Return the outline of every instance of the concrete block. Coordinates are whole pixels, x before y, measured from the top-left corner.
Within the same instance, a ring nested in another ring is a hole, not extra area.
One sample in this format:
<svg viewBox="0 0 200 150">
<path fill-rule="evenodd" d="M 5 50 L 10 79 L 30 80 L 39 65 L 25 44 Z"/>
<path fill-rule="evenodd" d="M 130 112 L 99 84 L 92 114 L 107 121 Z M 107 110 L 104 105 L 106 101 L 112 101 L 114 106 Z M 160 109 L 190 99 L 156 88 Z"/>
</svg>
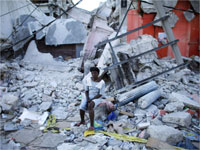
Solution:
<svg viewBox="0 0 200 150">
<path fill-rule="evenodd" d="M 200 108 L 200 104 L 186 96 L 178 93 L 172 92 L 174 93 L 170 94 L 169 99 L 170 101 L 174 102 L 178 101 L 181 102 L 186 106 L 190 108 L 196 109 L 199 110 Z"/>
<path fill-rule="evenodd" d="M 178 102 L 171 102 L 166 105 L 164 109 L 165 111 L 169 112 L 173 112 L 182 111 L 184 106 L 185 105 L 181 102 L 177 101 Z"/>
<path fill-rule="evenodd" d="M 8 93 L 4 95 L 3 94 L 2 101 L 0 101 L 0 106 L 1 106 L 3 111 L 10 111 L 14 109 L 17 105 L 18 101 L 18 97 L 14 95 Z"/>
<path fill-rule="evenodd" d="M 6 122 L 4 125 L 4 129 L 3 127 L 4 131 L 13 131 L 18 130 L 18 126 L 15 124 L 11 122 Z"/>
<path fill-rule="evenodd" d="M 177 15 L 173 12 L 169 12 L 169 16 L 167 20 L 168 20 L 169 23 L 171 28 L 175 27 L 176 24 L 179 19 Z M 157 26 L 162 26 L 161 22 L 158 22 L 153 25 Z M 154 20 L 159 19 L 159 18 L 158 14 L 157 14 Z"/>
<path fill-rule="evenodd" d="M 185 11 L 184 14 L 185 18 L 189 23 L 194 17 L 195 19 L 195 14 L 191 12 Z M 189 10 L 191 10 L 190 8 Z"/>
<path fill-rule="evenodd" d="M 164 115 L 162 119 L 163 122 L 172 123 L 177 124 L 182 126 L 187 127 L 191 124 L 191 120 L 192 118 L 190 114 L 186 112 L 174 112 L 176 113 L 172 113 Z"/>
<path fill-rule="evenodd" d="M 53 102 L 42 102 L 39 107 L 41 111 L 45 111 L 49 109 L 51 107 L 52 103 Z"/>
<path fill-rule="evenodd" d="M 178 130 L 172 127 L 166 126 L 167 125 L 162 125 L 154 126 L 156 125 L 152 125 L 148 127 L 147 132 L 149 135 L 150 133 L 150 137 L 156 138 L 161 140 L 162 141 L 167 142 L 169 144 L 174 145 L 178 142 L 182 141 L 183 137 L 183 134 Z"/>
<path fill-rule="evenodd" d="M 137 129 L 144 129 L 148 127 L 149 125 L 150 127 L 150 122 L 146 122 L 144 123 L 140 123 L 137 125 Z"/>
<path fill-rule="evenodd" d="M 161 141 L 158 139 L 153 138 L 149 138 L 147 143 L 146 146 L 149 147 L 157 149 L 163 149 L 163 150 L 165 149 L 168 150 L 166 149 L 175 150 L 177 149 L 172 146 L 166 143 Z"/>
<path fill-rule="evenodd" d="M 66 119 L 68 115 L 68 112 L 66 112 L 67 109 L 63 107 L 59 107 L 52 111 L 52 114 L 55 115 L 56 119 Z"/>
</svg>

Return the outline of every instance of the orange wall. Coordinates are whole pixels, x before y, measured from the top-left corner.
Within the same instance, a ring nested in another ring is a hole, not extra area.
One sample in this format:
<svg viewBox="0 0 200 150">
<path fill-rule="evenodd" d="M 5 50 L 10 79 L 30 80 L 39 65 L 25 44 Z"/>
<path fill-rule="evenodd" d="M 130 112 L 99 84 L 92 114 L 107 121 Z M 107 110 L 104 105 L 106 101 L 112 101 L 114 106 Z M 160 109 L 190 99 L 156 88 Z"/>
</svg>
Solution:
<svg viewBox="0 0 200 150">
<path fill-rule="evenodd" d="M 193 55 L 199 55 L 200 57 L 199 44 L 200 46 L 199 37 L 199 14 L 195 12 L 195 17 L 192 21 L 188 22 L 185 18 L 183 12 L 184 11 L 174 10 L 172 11 L 177 15 L 179 19 L 176 24 L 174 28 L 172 28 L 175 38 L 175 39 L 179 39 L 178 45 L 182 56 L 186 56 L 189 57 Z M 156 14 L 155 13 L 149 14 L 144 13 L 143 16 L 142 16 L 138 14 L 139 10 L 130 10 L 127 17 L 127 30 L 129 31 L 142 25 L 144 25 L 150 23 L 154 18 Z M 138 37 L 140 35 L 145 34 L 149 34 L 158 39 L 158 33 L 160 32 L 164 32 L 162 28 L 163 27 L 154 26 L 152 25 L 148 27 L 140 30 L 131 34 L 127 35 L 127 41 L 129 42 L 133 39 Z M 170 46 L 165 48 L 164 48 L 157 51 L 158 56 L 161 57 L 169 56 L 173 57 L 173 53 L 171 48 Z M 180 8 L 186 10 L 192 7 L 189 1 L 181 0 L 179 0 L 176 6 L 176 8 Z"/>
</svg>

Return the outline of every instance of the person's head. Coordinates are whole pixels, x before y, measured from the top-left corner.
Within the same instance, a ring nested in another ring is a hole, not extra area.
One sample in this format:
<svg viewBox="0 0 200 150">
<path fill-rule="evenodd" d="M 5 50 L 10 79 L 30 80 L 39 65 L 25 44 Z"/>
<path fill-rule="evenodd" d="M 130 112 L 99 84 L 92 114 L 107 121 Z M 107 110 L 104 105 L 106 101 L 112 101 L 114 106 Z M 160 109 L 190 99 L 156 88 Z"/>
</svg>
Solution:
<svg viewBox="0 0 200 150">
<path fill-rule="evenodd" d="M 91 73 L 93 78 L 96 79 L 98 79 L 99 74 L 100 70 L 96 67 L 91 67 L 90 70 Z"/>
</svg>

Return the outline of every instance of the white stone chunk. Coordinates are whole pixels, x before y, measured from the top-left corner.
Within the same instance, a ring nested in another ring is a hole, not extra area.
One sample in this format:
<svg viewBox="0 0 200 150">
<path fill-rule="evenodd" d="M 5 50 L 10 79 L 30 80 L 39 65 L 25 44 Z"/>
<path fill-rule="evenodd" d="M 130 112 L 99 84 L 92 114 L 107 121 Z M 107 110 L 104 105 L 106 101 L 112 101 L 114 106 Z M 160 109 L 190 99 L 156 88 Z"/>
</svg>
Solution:
<svg viewBox="0 0 200 150">
<path fill-rule="evenodd" d="M 183 134 L 178 130 L 172 127 L 166 126 L 167 125 L 162 125 L 154 126 L 156 125 L 152 125 L 148 127 L 147 131 L 148 135 L 149 133 L 151 137 L 159 139 L 162 141 L 166 142 L 172 145 L 176 144 L 178 142 L 182 141 L 183 137 Z"/>
<path fill-rule="evenodd" d="M 175 112 L 173 113 L 167 114 L 163 116 L 162 120 L 163 122 L 172 123 L 186 127 L 187 127 L 191 124 L 191 120 L 192 118 L 190 114 L 186 112 Z"/>
<path fill-rule="evenodd" d="M 178 93 L 173 92 L 171 95 L 170 93 L 169 100 L 173 102 L 179 101 L 182 102 L 185 106 L 199 110 L 200 108 L 200 104 L 186 96 Z"/>
<path fill-rule="evenodd" d="M 164 109 L 165 111 L 169 112 L 173 112 L 182 111 L 184 106 L 185 105 L 181 102 L 177 101 L 178 102 L 171 102 L 166 105 Z"/>
</svg>

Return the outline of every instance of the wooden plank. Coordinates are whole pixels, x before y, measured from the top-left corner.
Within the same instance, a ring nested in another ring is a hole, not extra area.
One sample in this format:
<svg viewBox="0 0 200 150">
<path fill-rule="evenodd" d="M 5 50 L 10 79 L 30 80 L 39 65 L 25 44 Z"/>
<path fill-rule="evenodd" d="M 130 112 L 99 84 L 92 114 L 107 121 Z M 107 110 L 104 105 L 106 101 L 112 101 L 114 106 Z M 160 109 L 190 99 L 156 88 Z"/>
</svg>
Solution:
<svg viewBox="0 0 200 150">
<path fill-rule="evenodd" d="M 120 111 L 120 114 L 126 115 L 130 117 L 134 117 L 134 114 L 129 112 L 124 111 Z"/>
</svg>

